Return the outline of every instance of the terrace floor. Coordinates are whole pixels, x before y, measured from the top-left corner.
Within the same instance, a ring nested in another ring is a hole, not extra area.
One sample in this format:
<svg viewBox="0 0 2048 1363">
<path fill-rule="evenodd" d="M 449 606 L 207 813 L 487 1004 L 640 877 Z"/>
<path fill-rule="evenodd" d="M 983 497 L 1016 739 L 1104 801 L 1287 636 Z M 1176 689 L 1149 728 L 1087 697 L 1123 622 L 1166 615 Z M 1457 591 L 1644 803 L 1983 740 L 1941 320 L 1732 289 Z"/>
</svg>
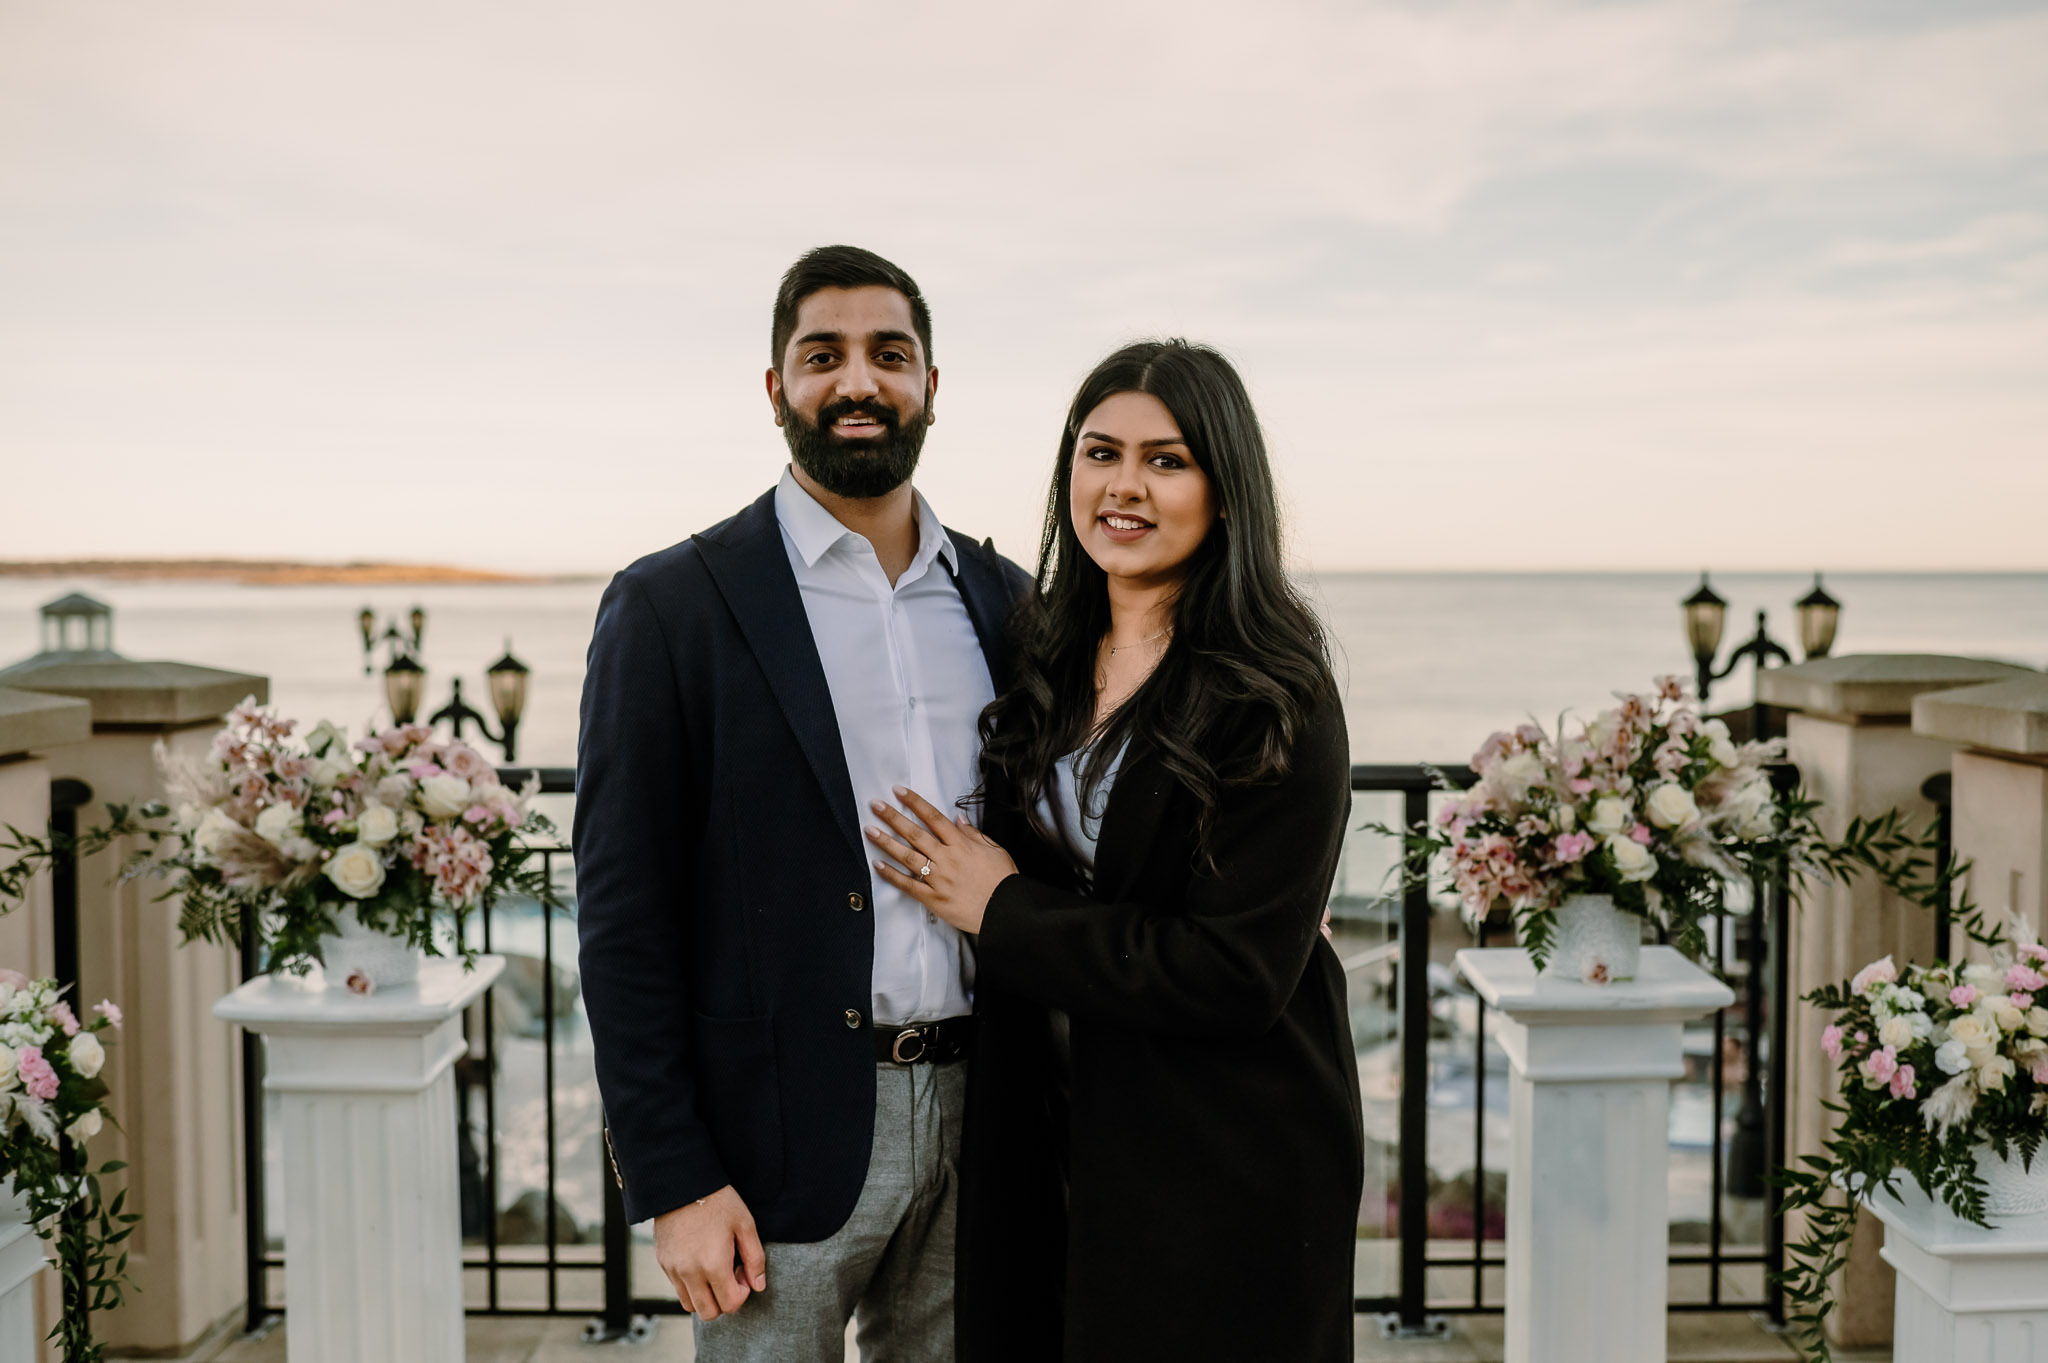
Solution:
<svg viewBox="0 0 2048 1363">
<path fill-rule="evenodd" d="M 693 1363 L 695 1352 L 687 1319 L 665 1316 L 646 1343 L 591 1346 L 580 1343 L 581 1321 L 567 1318 L 475 1317 L 468 1319 L 467 1363 L 589 1363 L 609 1355 L 625 1363 Z M 1785 1363 L 1798 1357 L 1789 1345 L 1744 1314 L 1675 1313 L 1669 1318 L 1669 1363 Z M 1374 1319 L 1360 1318 L 1354 1357 L 1362 1363 L 1496 1363 L 1503 1358 L 1503 1322 L 1500 1316 L 1454 1317 L 1448 1338 L 1416 1341 L 1384 1341 Z M 224 1348 L 203 1357 L 206 1363 L 285 1363 L 285 1333 L 281 1326 L 260 1337 L 229 1336 Z M 1838 1363 L 1892 1363 L 1890 1350 L 1835 1352 Z M 846 1363 L 858 1360 L 849 1335 Z"/>
</svg>

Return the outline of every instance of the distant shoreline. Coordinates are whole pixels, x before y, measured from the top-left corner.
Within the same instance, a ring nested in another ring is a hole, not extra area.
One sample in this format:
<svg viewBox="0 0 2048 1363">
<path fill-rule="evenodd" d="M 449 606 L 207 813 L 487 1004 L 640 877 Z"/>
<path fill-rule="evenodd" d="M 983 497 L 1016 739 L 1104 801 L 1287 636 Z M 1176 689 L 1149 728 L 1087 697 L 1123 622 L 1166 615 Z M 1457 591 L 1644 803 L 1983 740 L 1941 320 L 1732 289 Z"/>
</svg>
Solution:
<svg viewBox="0 0 2048 1363">
<path fill-rule="evenodd" d="M 0 560 L 0 578 L 40 578 L 85 577 L 127 581 L 202 581 L 274 586 L 337 585 L 530 584 L 578 580 L 582 574 L 550 575 L 515 574 L 460 566 L 362 561 L 336 564 L 277 560 L 197 559 L 76 559 L 72 560 Z"/>
</svg>

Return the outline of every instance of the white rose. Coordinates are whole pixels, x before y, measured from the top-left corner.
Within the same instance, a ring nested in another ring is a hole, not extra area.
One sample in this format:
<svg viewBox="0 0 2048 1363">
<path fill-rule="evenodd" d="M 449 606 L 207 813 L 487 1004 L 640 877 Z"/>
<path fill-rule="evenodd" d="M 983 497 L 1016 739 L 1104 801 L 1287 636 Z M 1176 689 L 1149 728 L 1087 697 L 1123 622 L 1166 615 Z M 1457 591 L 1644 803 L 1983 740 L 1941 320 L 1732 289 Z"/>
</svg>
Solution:
<svg viewBox="0 0 2048 1363">
<path fill-rule="evenodd" d="M 1624 881 L 1636 882 L 1645 881 L 1654 876 L 1658 868 L 1657 858 L 1647 849 L 1627 837 L 1609 838 L 1607 843 L 1614 860 L 1618 873 Z"/>
<path fill-rule="evenodd" d="M 2037 1005 L 2030 1008 L 2027 1017 L 2027 1029 L 2037 1036 L 2048 1037 L 2048 1007 Z"/>
<path fill-rule="evenodd" d="M 1542 781 L 1544 774 L 1543 762 L 1535 754 L 1525 751 L 1517 753 L 1503 761 L 1495 772 L 1495 782 L 1498 789 L 1513 802 L 1524 799 L 1531 787 Z"/>
<path fill-rule="evenodd" d="M 100 1110 L 95 1107 L 82 1114 L 67 1127 L 66 1134 L 75 1142 L 83 1142 L 97 1135 L 102 1128 L 103 1122 Z"/>
<path fill-rule="evenodd" d="M 2008 1032 L 2019 1031 L 2025 1027 L 2027 1018 L 2026 1012 L 2016 1007 L 2009 996 L 2001 994 L 1980 1000 L 1978 1007 L 1992 1018 L 1999 1029 Z"/>
<path fill-rule="evenodd" d="M 2016 1075 L 2016 1067 L 2013 1061 L 2005 1056 L 1993 1054 L 1978 1062 L 1976 1076 L 1977 1087 L 1986 1092 L 1999 1092 L 2004 1090 L 2007 1080 Z"/>
<path fill-rule="evenodd" d="M 5 1092 L 17 1086 L 16 1057 L 13 1049 L 0 1044 L 0 1092 Z"/>
<path fill-rule="evenodd" d="M 1577 822 L 1576 812 L 1570 804 L 1561 804 L 1556 811 L 1555 820 L 1559 832 L 1572 832 Z"/>
<path fill-rule="evenodd" d="M 1951 1040 L 1938 1047 L 1935 1054 L 1936 1066 L 1948 1075 L 1957 1075 L 1970 1068 L 1966 1047 L 1962 1042 Z"/>
<path fill-rule="evenodd" d="M 408 808 L 400 812 L 400 829 L 403 836 L 409 838 L 416 836 L 423 829 L 425 820 L 418 811 Z"/>
<path fill-rule="evenodd" d="M 98 1075 L 105 1061 L 105 1051 L 93 1033 L 81 1032 L 70 1040 L 67 1051 L 72 1066 L 82 1078 L 91 1079 Z"/>
<path fill-rule="evenodd" d="M 293 806 L 281 803 L 269 806 L 260 812 L 255 821 L 254 830 L 258 835 L 274 845 L 281 846 L 303 830 L 301 813 Z"/>
<path fill-rule="evenodd" d="M 374 846 L 382 846 L 396 837 L 399 831 L 399 818 L 397 812 L 379 803 L 366 806 L 357 820 L 357 831 L 359 840 Z"/>
<path fill-rule="evenodd" d="M 1633 812 L 1629 801 L 1618 796 L 1605 796 L 1596 801 L 1592 811 L 1587 820 L 1587 830 L 1605 839 L 1619 833 L 1633 822 Z"/>
<path fill-rule="evenodd" d="M 1662 828 L 1677 828 L 1696 821 L 1699 817 L 1699 810 L 1692 794 L 1676 782 L 1667 782 L 1653 788 L 1646 799 L 1646 811 L 1650 822 Z"/>
<path fill-rule="evenodd" d="M 193 841 L 198 850 L 207 855 L 216 855 L 227 837 L 244 831 L 239 823 L 218 808 L 209 808 L 193 834 Z"/>
<path fill-rule="evenodd" d="M 1934 1023 L 1926 1012 L 1913 1012 L 1901 1015 L 1901 1020 L 1909 1024 L 1915 1040 L 1926 1040 L 1934 1033 Z"/>
<path fill-rule="evenodd" d="M 1739 750 L 1728 737 L 1716 737 L 1709 740 L 1708 754 L 1712 761 L 1724 768 L 1735 768 L 1740 762 Z"/>
<path fill-rule="evenodd" d="M 1881 1024 L 1878 1033 L 1880 1044 L 1902 1050 L 1908 1048 L 1915 1039 L 1913 1027 L 1908 1019 L 1902 1016 L 1894 1016 Z"/>
<path fill-rule="evenodd" d="M 402 774 L 390 774 L 378 781 L 375 793 L 379 801 L 394 808 L 403 807 L 410 798 L 413 787 L 410 779 Z"/>
<path fill-rule="evenodd" d="M 386 872 L 381 854 L 377 848 L 359 841 L 347 845 L 335 851 L 325 867 L 325 872 L 330 881 L 346 894 L 357 899 L 366 899 L 375 895 L 383 885 Z"/>
<path fill-rule="evenodd" d="M 420 784 L 418 795 L 420 807 L 425 814 L 434 818 L 453 818 L 463 813 L 471 805 L 471 787 L 465 779 L 451 775 L 443 775 L 428 778 Z"/>
<path fill-rule="evenodd" d="M 1965 1013 L 1949 1022 L 1948 1033 L 1950 1042 L 1960 1042 L 1966 1047 L 1973 1049 L 1994 1044 L 1997 1038 L 1995 1026 L 1979 1013 Z"/>
</svg>

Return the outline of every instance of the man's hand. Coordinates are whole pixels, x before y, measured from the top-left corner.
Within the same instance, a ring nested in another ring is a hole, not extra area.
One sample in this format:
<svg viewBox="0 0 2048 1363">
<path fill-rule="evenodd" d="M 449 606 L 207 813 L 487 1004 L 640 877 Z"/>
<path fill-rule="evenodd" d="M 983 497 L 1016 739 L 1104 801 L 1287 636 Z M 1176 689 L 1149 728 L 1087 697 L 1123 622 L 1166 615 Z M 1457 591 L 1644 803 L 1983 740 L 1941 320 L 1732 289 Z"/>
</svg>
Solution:
<svg viewBox="0 0 2048 1363">
<path fill-rule="evenodd" d="M 737 1192 L 729 1185 L 701 1200 L 672 1210 L 653 1219 L 656 1259 L 675 1291 L 682 1306 L 706 1322 L 738 1309 L 748 1296 L 767 1287 L 765 1255 L 752 1215 Z"/>
</svg>

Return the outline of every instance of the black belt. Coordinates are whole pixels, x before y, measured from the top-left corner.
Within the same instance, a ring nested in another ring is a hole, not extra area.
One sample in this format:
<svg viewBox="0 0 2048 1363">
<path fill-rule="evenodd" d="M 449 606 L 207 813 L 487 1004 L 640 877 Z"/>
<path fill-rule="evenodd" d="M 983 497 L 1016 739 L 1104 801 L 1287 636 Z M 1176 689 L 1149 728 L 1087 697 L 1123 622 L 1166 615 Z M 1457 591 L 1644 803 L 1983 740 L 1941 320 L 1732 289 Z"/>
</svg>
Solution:
<svg viewBox="0 0 2048 1363">
<path fill-rule="evenodd" d="M 874 1030 L 877 1062 L 897 1065 L 953 1063 L 967 1057 L 973 1034 L 973 1017 L 965 1015 L 936 1021 L 899 1025 L 877 1025 Z"/>
</svg>

